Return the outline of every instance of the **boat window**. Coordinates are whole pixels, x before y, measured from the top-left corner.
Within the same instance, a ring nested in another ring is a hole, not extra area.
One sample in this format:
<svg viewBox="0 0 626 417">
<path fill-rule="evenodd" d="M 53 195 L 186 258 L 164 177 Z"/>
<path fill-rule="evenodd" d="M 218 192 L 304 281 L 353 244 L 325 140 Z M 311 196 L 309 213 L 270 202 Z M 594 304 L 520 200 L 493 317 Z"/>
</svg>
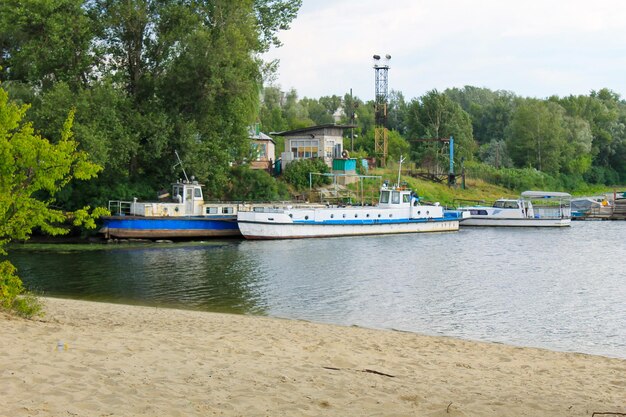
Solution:
<svg viewBox="0 0 626 417">
<path fill-rule="evenodd" d="M 222 213 L 225 214 L 233 214 L 233 207 L 223 207 L 222 209 Z"/>
<path fill-rule="evenodd" d="M 402 199 L 403 203 L 409 203 L 410 201 L 410 194 L 406 194 L 406 193 L 402 195 Z"/>
<path fill-rule="evenodd" d="M 206 214 L 217 214 L 218 212 L 218 208 L 216 207 L 206 207 Z"/>
<path fill-rule="evenodd" d="M 384 204 L 389 203 L 390 193 L 389 191 L 382 191 L 381 193 L 380 202 Z"/>
<path fill-rule="evenodd" d="M 392 204 L 399 204 L 400 202 L 400 192 L 396 191 L 393 191 L 392 194 Z"/>
<path fill-rule="evenodd" d="M 512 208 L 514 209 L 519 208 L 518 203 L 515 201 L 506 201 L 504 205 L 504 208 Z"/>
<path fill-rule="evenodd" d="M 194 197 L 199 198 L 201 198 L 202 197 L 201 190 L 200 188 L 195 188 L 194 191 Z"/>
<path fill-rule="evenodd" d="M 483 209 L 479 210 L 470 210 L 470 214 L 473 215 L 486 215 L 488 214 L 486 210 L 482 210 Z"/>
<path fill-rule="evenodd" d="M 185 192 L 186 190 L 185 199 L 188 200 L 192 200 L 192 189 L 186 189 Z"/>
</svg>

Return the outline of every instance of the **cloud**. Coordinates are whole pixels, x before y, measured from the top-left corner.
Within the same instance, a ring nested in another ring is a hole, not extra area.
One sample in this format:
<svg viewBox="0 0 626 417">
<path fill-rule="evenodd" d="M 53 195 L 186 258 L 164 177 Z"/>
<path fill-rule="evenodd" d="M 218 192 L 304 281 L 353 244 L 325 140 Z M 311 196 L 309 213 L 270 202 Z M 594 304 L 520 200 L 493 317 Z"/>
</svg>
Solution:
<svg viewBox="0 0 626 417">
<path fill-rule="evenodd" d="M 407 99 L 417 97 L 434 88 L 440 89 L 470 85 L 509 90 L 521 95 L 545 97 L 551 95 L 586 94 L 592 89 L 607 87 L 619 93 L 626 92 L 625 67 L 626 10 L 621 1 L 611 0 L 584 1 L 580 0 L 528 0 L 523 2 L 507 0 L 394 0 L 383 2 L 372 0 L 305 0 L 302 9 L 291 30 L 279 34 L 285 47 L 270 51 L 267 58 L 278 58 L 281 62 L 278 81 L 284 89 L 295 88 L 301 96 L 317 97 L 335 94 L 342 95 L 353 88 L 356 96 L 370 100 L 374 93 L 374 78 L 371 56 L 375 53 L 392 55 L 388 88 L 402 91 Z"/>
</svg>

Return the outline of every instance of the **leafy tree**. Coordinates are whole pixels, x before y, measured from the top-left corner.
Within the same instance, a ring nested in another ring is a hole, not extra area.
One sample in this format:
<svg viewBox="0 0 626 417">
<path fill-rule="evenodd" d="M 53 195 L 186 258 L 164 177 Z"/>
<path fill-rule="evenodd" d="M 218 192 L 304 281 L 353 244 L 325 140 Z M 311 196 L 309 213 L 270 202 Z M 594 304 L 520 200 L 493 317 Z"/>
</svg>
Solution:
<svg viewBox="0 0 626 417">
<path fill-rule="evenodd" d="M 551 173 L 559 173 L 561 166 L 561 154 L 565 146 L 565 137 L 563 125 L 564 109 L 556 103 L 542 101 L 535 99 L 526 99 L 518 105 L 513 115 L 508 134 L 507 146 L 511 157 L 518 167 L 532 167 L 540 171 Z"/>
<path fill-rule="evenodd" d="M 388 116 L 387 121 L 387 127 L 391 130 L 395 130 L 401 135 L 405 135 L 407 131 L 406 121 L 408 106 L 401 91 L 392 90 L 389 94 Z"/>
<path fill-rule="evenodd" d="M 401 155 L 408 156 L 410 152 L 410 144 L 402 137 L 400 133 L 394 130 L 388 131 L 388 160 L 393 161 L 398 161 Z"/>
<path fill-rule="evenodd" d="M 460 106 L 445 95 L 434 90 L 429 92 L 419 100 L 415 99 L 409 103 L 407 115 L 407 125 L 409 134 L 413 138 L 421 138 L 436 139 L 454 137 L 455 147 L 455 162 L 460 163 L 461 159 L 472 160 L 477 144 L 473 141 L 471 121 L 469 116 Z M 413 142 L 413 159 L 429 165 L 439 166 L 446 163 L 449 157 L 439 142 Z"/>
<path fill-rule="evenodd" d="M 31 124 L 23 121 L 28 106 L 15 104 L 9 101 L 7 92 L 0 88 L 0 255 L 5 255 L 4 246 L 12 240 L 27 240 L 35 227 L 47 233 L 54 235 L 65 233 L 69 230 L 60 224 L 67 218 L 64 213 L 51 207 L 55 194 L 72 179 L 86 180 L 95 176 L 101 168 L 89 160 L 87 154 L 78 150 L 78 143 L 73 139 L 71 129 L 74 114 L 71 112 L 62 129 L 60 138 L 55 145 L 37 134 Z M 15 269 L 7 260 L 0 262 L 0 305 L 5 308 L 17 308 L 26 313 L 33 306 L 18 299 L 23 290 L 21 282 L 15 273 Z M 86 208 L 77 212 L 74 218 L 76 226 L 85 220 L 87 227 L 96 227 L 93 218 L 101 215 L 104 211 L 96 210 L 90 215 Z"/>
<path fill-rule="evenodd" d="M 14 80 L 29 83 L 43 89 L 49 88 L 57 82 L 65 82 L 75 89 L 88 83 L 99 56 L 98 46 L 93 43 L 95 32 L 95 24 L 82 0 L 0 0 L 0 64 L 5 70 L 0 76 L 0 80 Z"/>
<path fill-rule="evenodd" d="M 335 122 L 333 116 L 334 110 L 331 111 L 326 107 L 319 101 L 315 99 L 304 98 L 299 102 L 306 108 L 306 112 L 311 120 L 312 120 L 313 124 L 318 125 L 331 124 Z"/>
<path fill-rule="evenodd" d="M 500 167 L 508 168 L 513 167 L 513 162 L 509 156 L 505 140 L 492 140 L 492 141 L 481 146 L 478 151 L 480 160 L 487 164 L 496 168 L 502 168 Z"/>
<path fill-rule="evenodd" d="M 509 123 L 510 119 L 515 103 L 515 94 L 505 91 L 492 91 L 488 89 L 469 86 L 459 89 L 455 88 L 445 90 L 445 94 L 460 105 L 471 117 L 474 137 L 479 144 L 489 143 L 493 140 L 503 140 L 505 136 L 505 130 Z"/>
<path fill-rule="evenodd" d="M 592 132 L 589 123 L 579 117 L 573 117 L 565 116 L 563 120 L 565 139 L 565 144 L 561 156 L 561 160 L 562 171 L 568 174 L 584 174 L 590 169 L 592 161 Z"/>
</svg>

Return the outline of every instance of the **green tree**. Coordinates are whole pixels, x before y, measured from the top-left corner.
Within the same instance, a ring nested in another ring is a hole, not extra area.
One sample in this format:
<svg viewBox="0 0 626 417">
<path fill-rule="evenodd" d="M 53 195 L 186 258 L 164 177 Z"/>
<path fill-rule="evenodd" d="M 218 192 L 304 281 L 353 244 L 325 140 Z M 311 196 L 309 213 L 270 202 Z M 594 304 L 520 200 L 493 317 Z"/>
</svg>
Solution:
<svg viewBox="0 0 626 417">
<path fill-rule="evenodd" d="M 455 149 L 454 158 L 457 165 L 462 160 L 472 160 L 477 147 L 472 135 L 472 127 L 470 117 L 459 105 L 444 94 L 434 90 L 429 92 L 420 99 L 414 99 L 408 104 L 407 119 L 408 134 L 413 138 L 437 139 L 454 137 Z M 447 164 L 449 160 L 449 152 L 443 147 L 441 142 L 413 142 L 413 159 L 438 171 L 442 171 L 441 166 Z"/>
<path fill-rule="evenodd" d="M 78 145 L 72 136 L 73 113 L 71 112 L 63 127 L 59 140 L 54 144 L 37 134 L 31 124 L 23 121 L 28 106 L 15 104 L 9 101 L 6 91 L 0 88 L 0 255 L 7 255 L 3 247 L 11 240 L 27 240 L 35 227 L 51 235 L 67 233 L 68 229 L 61 225 L 66 218 L 64 213 L 51 207 L 54 201 L 54 195 L 73 179 L 87 180 L 94 177 L 101 168 L 89 160 L 87 154 L 77 149 Z M 0 305 L 5 308 L 31 308 L 20 303 L 18 297 L 23 291 L 21 282 L 15 273 L 15 269 L 7 260 L 0 262 Z M 86 208 L 76 213 L 75 224 L 86 221 L 88 227 L 95 227 L 92 217 L 102 215 L 102 210 L 97 210 L 90 216 Z"/>
<path fill-rule="evenodd" d="M 514 113 L 509 127 L 507 143 L 511 158 L 518 167 L 532 167 L 540 171 L 551 173 L 559 173 L 562 161 L 561 155 L 565 147 L 564 110 L 559 104 L 533 99 L 525 99 L 517 107 Z"/>
<path fill-rule="evenodd" d="M 0 80 L 12 80 L 28 83 L 44 89 L 49 88 L 57 82 L 65 82 L 74 89 L 87 84 L 100 56 L 97 45 L 93 43 L 96 27 L 83 0 L 0 0 L 0 67 L 5 68 L 0 74 Z"/>
</svg>

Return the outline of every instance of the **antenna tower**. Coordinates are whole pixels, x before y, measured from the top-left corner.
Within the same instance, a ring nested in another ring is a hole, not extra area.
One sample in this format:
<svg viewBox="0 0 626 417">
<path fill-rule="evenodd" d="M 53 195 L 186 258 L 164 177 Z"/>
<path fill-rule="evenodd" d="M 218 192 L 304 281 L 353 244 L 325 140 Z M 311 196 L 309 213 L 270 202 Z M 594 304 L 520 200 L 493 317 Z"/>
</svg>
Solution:
<svg viewBox="0 0 626 417">
<path fill-rule="evenodd" d="M 388 54 L 383 58 L 382 65 L 380 55 L 373 55 L 375 75 L 375 155 L 379 158 L 381 167 L 385 167 L 388 153 L 388 141 L 387 120 L 388 86 L 388 78 L 389 62 L 392 57 Z"/>
</svg>

